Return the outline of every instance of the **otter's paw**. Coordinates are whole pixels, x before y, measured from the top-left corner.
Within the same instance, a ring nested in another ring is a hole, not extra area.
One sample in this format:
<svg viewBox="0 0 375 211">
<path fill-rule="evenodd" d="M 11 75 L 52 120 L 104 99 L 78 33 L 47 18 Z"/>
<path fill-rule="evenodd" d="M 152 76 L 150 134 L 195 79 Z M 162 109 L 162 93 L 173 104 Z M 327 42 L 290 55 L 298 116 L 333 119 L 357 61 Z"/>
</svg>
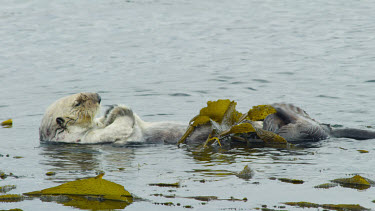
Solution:
<svg viewBox="0 0 375 211">
<path fill-rule="evenodd" d="M 105 116 L 104 125 L 107 126 L 113 123 L 118 117 L 127 116 L 131 117 L 133 120 L 134 122 L 134 116 L 133 111 L 125 106 L 121 105 L 111 105 L 110 108 L 108 108 L 105 114 Z"/>
</svg>

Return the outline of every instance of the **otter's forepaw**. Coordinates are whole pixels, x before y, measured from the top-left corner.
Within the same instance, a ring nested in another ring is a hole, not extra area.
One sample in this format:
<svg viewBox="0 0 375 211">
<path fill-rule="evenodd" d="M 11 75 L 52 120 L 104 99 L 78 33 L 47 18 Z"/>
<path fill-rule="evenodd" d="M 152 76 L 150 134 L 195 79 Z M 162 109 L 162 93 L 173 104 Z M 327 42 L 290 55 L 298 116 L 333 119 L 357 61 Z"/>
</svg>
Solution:
<svg viewBox="0 0 375 211">
<path fill-rule="evenodd" d="M 116 119 L 117 118 L 123 116 L 128 116 L 134 119 L 133 111 L 125 106 L 121 105 L 111 105 L 110 108 L 108 108 L 105 114 L 105 116 L 104 125 L 107 126 L 113 123 Z"/>
</svg>

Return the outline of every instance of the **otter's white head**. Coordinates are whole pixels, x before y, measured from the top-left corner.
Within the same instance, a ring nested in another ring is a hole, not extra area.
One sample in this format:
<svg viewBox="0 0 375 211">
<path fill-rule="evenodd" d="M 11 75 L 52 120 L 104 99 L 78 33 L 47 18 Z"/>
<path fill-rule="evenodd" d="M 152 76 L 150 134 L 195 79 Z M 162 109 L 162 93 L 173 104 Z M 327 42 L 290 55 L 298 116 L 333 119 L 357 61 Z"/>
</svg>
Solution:
<svg viewBox="0 0 375 211">
<path fill-rule="evenodd" d="M 101 97 L 96 93 L 80 93 L 61 98 L 48 107 L 45 113 L 43 118 L 39 129 L 40 141 L 59 141 L 55 140 L 58 134 L 65 132 L 69 133 L 69 129 L 73 127 L 76 132 L 77 130 L 86 131 L 94 126 L 94 118 L 97 113 L 100 109 L 100 105 Z"/>
</svg>

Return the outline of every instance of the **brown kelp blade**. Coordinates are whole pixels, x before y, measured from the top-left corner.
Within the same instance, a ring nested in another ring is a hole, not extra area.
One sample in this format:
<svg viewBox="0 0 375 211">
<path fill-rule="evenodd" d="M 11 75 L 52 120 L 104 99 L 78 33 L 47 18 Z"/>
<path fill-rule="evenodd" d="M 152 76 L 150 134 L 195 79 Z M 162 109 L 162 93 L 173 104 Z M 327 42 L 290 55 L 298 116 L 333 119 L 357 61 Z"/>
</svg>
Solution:
<svg viewBox="0 0 375 211">
<path fill-rule="evenodd" d="M 267 144 L 273 145 L 277 144 L 275 145 L 283 144 L 281 145 L 288 144 L 288 143 L 284 138 L 277 134 L 270 131 L 264 130 L 258 127 L 253 124 L 252 124 L 258 137 L 262 140 Z"/>
</svg>

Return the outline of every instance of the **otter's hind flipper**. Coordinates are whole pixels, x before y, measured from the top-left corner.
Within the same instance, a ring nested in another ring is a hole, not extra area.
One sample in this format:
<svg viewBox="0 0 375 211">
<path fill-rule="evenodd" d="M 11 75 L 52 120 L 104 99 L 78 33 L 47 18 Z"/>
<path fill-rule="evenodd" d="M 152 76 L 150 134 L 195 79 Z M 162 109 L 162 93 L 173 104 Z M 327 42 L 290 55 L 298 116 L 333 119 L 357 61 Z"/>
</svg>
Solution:
<svg viewBox="0 0 375 211">
<path fill-rule="evenodd" d="M 291 123 L 280 128 L 278 134 L 284 138 L 288 141 L 294 143 L 304 142 L 311 141 L 317 141 L 325 139 L 329 137 L 329 135 L 327 131 L 322 128 L 319 124 L 312 124 L 311 122 L 305 121 L 299 121 L 295 123 Z"/>
<path fill-rule="evenodd" d="M 350 138 L 358 140 L 375 139 L 375 131 L 366 130 L 360 129 L 349 128 L 346 128 L 342 129 L 332 129 L 331 134 L 333 137 L 340 138 Z"/>
</svg>

